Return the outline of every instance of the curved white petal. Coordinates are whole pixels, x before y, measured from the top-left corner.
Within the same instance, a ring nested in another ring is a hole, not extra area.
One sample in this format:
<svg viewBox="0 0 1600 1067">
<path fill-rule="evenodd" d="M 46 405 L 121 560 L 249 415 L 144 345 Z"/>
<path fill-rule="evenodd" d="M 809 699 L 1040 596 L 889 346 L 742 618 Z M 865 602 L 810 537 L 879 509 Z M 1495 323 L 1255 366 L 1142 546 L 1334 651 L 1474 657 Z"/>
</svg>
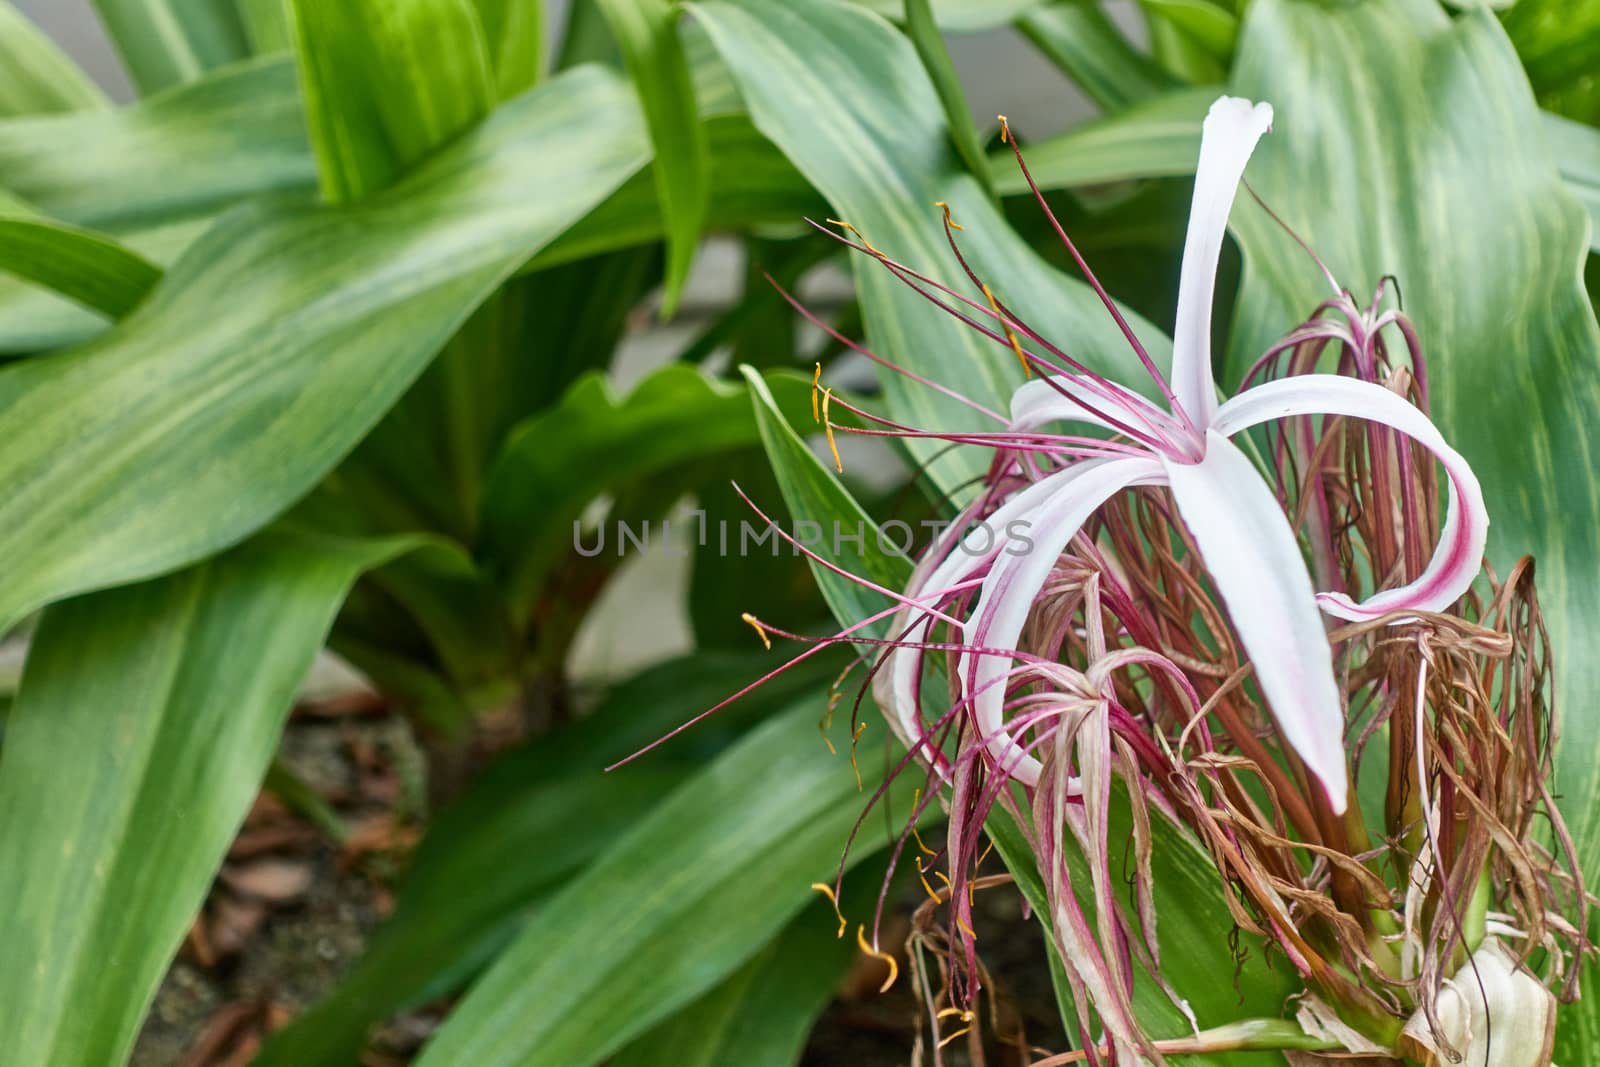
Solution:
<svg viewBox="0 0 1600 1067">
<path fill-rule="evenodd" d="M 1165 480 L 1160 461 L 1140 456 L 1084 462 L 1024 491 L 1017 499 L 1029 498 L 1027 542 L 1018 541 L 999 556 L 983 582 L 977 607 L 963 627 L 967 645 L 996 649 L 1014 649 L 1037 596 L 1058 557 L 1089 517 L 1113 494 L 1132 485 L 1161 483 Z M 1041 765 L 1004 732 L 1005 677 L 1015 662 L 1010 656 L 965 653 L 958 668 L 964 694 L 972 698 L 973 716 L 993 758 L 1015 778 L 1030 786 L 1038 781 Z"/>
<path fill-rule="evenodd" d="M 1333 672 L 1331 652 L 1300 546 L 1273 491 L 1239 448 L 1214 430 L 1208 431 L 1206 457 L 1199 464 L 1166 463 L 1166 475 L 1181 517 L 1193 536 L 1207 570 L 1223 600 L 1283 736 L 1323 785 L 1335 813 L 1346 806 L 1347 776 L 1344 754 L 1344 714 Z"/>
<path fill-rule="evenodd" d="M 1211 364 L 1210 332 L 1216 271 L 1229 213 L 1247 162 L 1261 136 L 1271 125 L 1273 113 L 1270 105 L 1224 96 L 1211 105 L 1204 126 L 1182 263 L 1174 333 L 1171 384 L 1178 403 L 1201 430 L 1207 426 L 1216 409 L 1215 388 Z"/>
<path fill-rule="evenodd" d="M 1028 519 L 1029 513 L 1043 505 L 1053 493 L 1072 481 L 1087 464 L 1078 464 L 1056 473 L 1014 495 L 952 546 L 943 557 L 931 556 L 919 565 L 908 584 L 907 597 L 917 598 L 940 593 L 987 566 L 993 557 L 1006 549 L 1006 532 L 1013 522 Z M 913 647 L 896 647 L 890 654 L 886 669 L 889 691 L 886 703 L 893 723 L 908 748 L 921 738 L 919 687 L 925 659 L 924 650 Z M 929 640 L 934 619 L 909 608 L 897 616 L 890 635 L 912 645 Z"/>
<path fill-rule="evenodd" d="M 1214 429 L 1225 436 L 1259 423 L 1287 417 L 1314 414 L 1339 415 L 1379 422 L 1401 432 L 1429 449 L 1445 468 L 1448 479 L 1448 506 L 1441 540 L 1421 577 L 1406 586 L 1380 592 L 1358 604 L 1342 593 L 1322 593 L 1317 596 L 1325 612 L 1346 620 L 1369 620 L 1397 610 L 1441 611 L 1465 593 L 1481 569 L 1489 522 L 1479 482 L 1465 459 L 1453 449 L 1425 414 L 1402 397 L 1382 386 L 1339 375 L 1303 375 L 1272 381 L 1249 389 L 1225 403 L 1218 411 Z"/>
<path fill-rule="evenodd" d="M 1168 413 L 1135 392 L 1110 381 L 1092 379 L 1083 375 L 1054 375 L 1047 378 L 1033 378 L 1012 393 L 1010 430 L 1027 431 L 1056 422 L 1078 422 L 1114 430 L 1120 429 L 1116 421 L 1141 431 L 1173 435 L 1176 431 L 1174 421 Z"/>
</svg>

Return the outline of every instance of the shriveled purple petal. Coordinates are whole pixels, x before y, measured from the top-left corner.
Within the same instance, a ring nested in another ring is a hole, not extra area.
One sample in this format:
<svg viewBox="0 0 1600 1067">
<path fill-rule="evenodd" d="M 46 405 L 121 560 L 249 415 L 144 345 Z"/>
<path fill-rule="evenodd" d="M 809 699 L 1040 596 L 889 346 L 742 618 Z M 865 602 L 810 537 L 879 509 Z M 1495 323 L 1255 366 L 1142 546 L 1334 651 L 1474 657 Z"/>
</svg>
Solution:
<svg viewBox="0 0 1600 1067">
<path fill-rule="evenodd" d="M 1465 593 L 1481 569 L 1489 521 L 1479 482 L 1465 459 L 1453 449 L 1425 414 L 1401 396 L 1379 385 L 1337 375 L 1303 375 L 1264 383 L 1235 396 L 1218 410 L 1215 431 L 1228 436 L 1265 421 L 1311 414 L 1340 415 L 1378 422 L 1405 434 L 1431 451 L 1444 467 L 1448 478 L 1448 506 L 1440 542 L 1423 575 L 1408 585 L 1375 594 L 1359 604 L 1343 593 L 1325 592 L 1317 595 L 1324 612 L 1346 620 L 1369 620 L 1399 610 L 1441 611 Z"/>
<path fill-rule="evenodd" d="M 1261 136 L 1271 125 L 1273 113 L 1271 105 L 1225 96 L 1213 103 L 1205 120 L 1182 263 L 1174 333 L 1171 383 L 1178 402 L 1198 430 L 1207 427 L 1216 409 L 1215 387 L 1211 364 L 1210 334 L 1216 271 L 1229 213 L 1247 162 Z"/>
<path fill-rule="evenodd" d="M 1197 464 L 1166 463 L 1166 472 L 1181 518 L 1193 536 L 1207 570 L 1223 600 L 1283 736 L 1323 786 L 1335 812 L 1343 812 L 1346 804 L 1347 779 L 1343 738 L 1344 718 L 1329 646 L 1305 561 L 1278 499 L 1248 458 L 1215 429 L 1208 431 L 1205 460 Z"/>
</svg>

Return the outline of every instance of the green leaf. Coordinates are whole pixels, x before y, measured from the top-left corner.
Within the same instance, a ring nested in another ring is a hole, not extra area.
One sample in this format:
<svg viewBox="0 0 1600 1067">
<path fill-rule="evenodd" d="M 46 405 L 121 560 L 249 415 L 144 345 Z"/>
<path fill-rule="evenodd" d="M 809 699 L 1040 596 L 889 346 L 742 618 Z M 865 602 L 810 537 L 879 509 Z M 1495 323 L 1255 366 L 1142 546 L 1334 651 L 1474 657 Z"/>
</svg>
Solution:
<svg viewBox="0 0 1600 1067">
<path fill-rule="evenodd" d="M 121 109 L 0 121 L 0 170 L 7 188 L 50 217 L 120 235 L 130 231 L 208 215 L 246 195 L 314 187 L 316 171 L 308 147 L 293 64 L 280 56 L 231 67 L 191 85 Z"/>
<path fill-rule="evenodd" d="M 1034 10 L 1019 21 L 1018 28 L 1104 111 L 1115 112 L 1173 87 L 1177 83 L 1148 56 L 1136 49 L 1094 0 L 1066 0 Z"/>
<path fill-rule="evenodd" d="M 494 70 L 499 99 L 508 99 L 530 89 L 544 76 L 544 0 L 473 0 L 478 12 Z"/>
<path fill-rule="evenodd" d="M 1568 187 L 1584 205 L 1590 216 L 1589 240 L 1591 251 L 1600 251 L 1600 129 L 1545 112 L 1542 116 L 1544 135 L 1550 147 L 1550 151 Z"/>
<path fill-rule="evenodd" d="M 469 0 L 414 0 L 399 5 L 385 0 L 292 0 L 290 5 L 308 123 L 325 197 L 336 204 L 357 201 L 386 186 L 445 143 L 471 128 L 491 110 L 496 98 L 494 75 L 481 24 Z"/>
<path fill-rule="evenodd" d="M 37 218 L 0 214 L 0 270 L 57 292 L 85 306 L 119 319 L 132 310 L 161 278 L 161 270 L 134 251 L 105 236 L 81 228 Z"/>
<path fill-rule="evenodd" d="M 509 436 L 489 476 L 484 501 L 482 555 L 504 579 L 514 615 L 525 615 L 551 567 L 572 549 L 574 524 L 587 504 L 605 490 L 623 486 L 686 461 L 750 446 L 756 439 L 756 429 L 743 388 L 716 380 L 695 367 L 672 363 L 646 377 L 625 397 L 618 397 L 605 374 L 594 372 L 579 380 L 555 407 L 527 419 Z M 795 411 L 807 404 L 808 382 L 796 375 L 774 377 Z M 621 550 L 613 538 L 610 551 Z"/>
<path fill-rule="evenodd" d="M 738 80 L 755 123 L 832 203 L 835 211 L 891 256 L 954 283 L 963 277 L 946 243 L 935 201 L 946 201 L 964 230 L 958 235 L 969 260 L 998 296 L 1045 336 L 1072 344 L 1077 359 L 1137 389 L 1149 386 L 1120 331 L 1089 288 L 1048 268 L 1010 229 L 979 187 L 953 160 L 942 109 L 913 48 L 891 25 L 857 7 L 831 1 L 713 0 L 692 6 Z M 867 341 L 874 350 L 993 409 L 1004 410 L 1022 374 L 1006 344 L 996 344 L 942 314 L 866 256 L 855 258 L 856 287 L 865 312 Z M 890 373 L 883 383 L 891 415 L 918 428 L 989 429 L 993 422 L 948 398 Z M 946 494 L 968 491 L 965 482 L 987 470 L 988 456 L 970 448 L 946 452 L 944 442 L 923 439 L 906 442 L 913 456 Z M 1167 360 L 1171 345 L 1150 325 L 1132 316 L 1132 325 L 1159 364 Z"/>
<path fill-rule="evenodd" d="M 9 828 L 0 838 L 4 869 L 28 874 L 0 881 L 0 936 L 10 948 L 0 966 L 0 1024 L 7 1036 L 7 1057 L 19 1063 L 88 1067 L 125 1062 L 142 1016 L 263 780 L 288 709 L 346 591 L 360 571 L 404 547 L 397 542 L 357 543 L 277 530 L 207 563 L 165 578 L 73 600 L 47 610 L 35 636 L 0 756 L 0 800 Z"/>
<path fill-rule="evenodd" d="M 1220 91 L 1216 86 L 1175 90 L 1148 99 L 1109 116 L 1076 126 L 1057 136 L 1027 145 L 1026 156 L 1032 176 L 1042 189 L 1056 189 L 1144 178 L 1193 175 L 1198 152 L 1201 120 Z M 997 187 L 1005 195 L 1027 195 L 1031 191 L 1011 151 L 995 152 L 990 161 Z"/>
<path fill-rule="evenodd" d="M 1594 55 L 1600 43 L 1600 0 L 1519 0 L 1499 13 L 1541 104 L 1561 114 L 1591 124 L 1600 123 L 1600 81 L 1595 68 Z"/>
<path fill-rule="evenodd" d="M 706 762 L 766 714 L 809 689 L 821 687 L 837 664 L 799 671 L 657 750 L 650 760 L 605 775 L 601 769 L 652 742 L 747 682 L 761 670 L 758 657 L 699 654 L 655 667 L 618 686 L 584 719 L 502 756 L 476 779 L 467 794 L 434 818 L 407 871 L 393 915 L 375 935 L 366 953 L 333 993 L 273 1039 L 255 1063 L 256 1067 L 343 1067 L 356 1061 L 369 1027 L 397 1011 L 456 990 L 488 963 L 517 933 L 534 907 L 601 855 Z"/>
<path fill-rule="evenodd" d="M 8 0 L 0 0 L 0 117 L 100 108 L 106 105 L 106 98 L 90 78 Z"/>
<path fill-rule="evenodd" d="M 800 914 L 773 943 L 696 1002 L 635 1040 L 610 1060 L 609 1067 L 721 1067 L 738 1064 L 766 1067 L 792 1067 L 799 1062 L 812 1026 L 853 960 L 857 950 L 853 942 L 832 936 L 836 919 L 827 901 L 818 900 Z"/>
<path fill-rule="evenodd" d="M 939 27 L 952 32 L 972 32 L 994 29 L 1007 25 L 1027 13 L 1044 6 L 1046 0 L 932 0 L 933 15 Z M 885 17 L 899 19 L 904 15 L 904 0 L 853 0 L 859 6 Z"/>
<path fill-rule="evenodd" d="M 234 0 L 93 0 L 94 6 L 136 86 L 145 95 L 198 78 L 207 70 L 250 56 L 249 39 Z"/>
<path fill-rule="evenodd" d="M 1379 0 L 1342 8 L 1290 0 L 1253 0 L 1234 77 L 1237 91 L 1273 101 L 1281 118 L 1251 164 L 1252 185 L 1354 292 L 1369 293 L 1382 274 L 1394 273 L 1428 356 L 1432 409 L 1445 434 L 1470 460 L 1483 485 L 1492 521 L 1490 555 L 1499 568 L 1526 552 L 1534 554 L 1562 709 L 1555 787 L 1589 876 L 1600 870 L 1599 719 L 1582 711 L 1600 690 L 1600 578 L 1593 535 L 1600 522 L 1600 486 L 1594 475 L 1600 395 L 1600 331 L 1580 281 L 1589 220 L 1562 183 L 1547 146 L 1540 116 L 1513 51 L 1493 16 L 1482 10 L 1448 18 L 1431 1 Z M 1328 292 L 1315 264 L 1260 212 L 1246 208 L 1234 216 L 1246 267 L 1230 352 L 1231 382 L 1262 347 L 1310 314 Z M 1563 1012 L 1555 1059 L 1565 1063 L 1592 1062 L 1600 1049 L 1600 1022 L 1589 998 Z"/>
<path fill-rule="evenodd" d="M 664 800 L 619 843 L 548 902 L 487 974 L 473 987 L 417 1061 L 419 1067 L 504 1067 L 556 1063 L 581 1067 L 597 1062 L 723 979 L 816 897 L 807 885 L 831 877 L 845 840 L 864 803 L 846 759 L 830 755 L 817 736 L 817 721 L 825 702 L 820 692 L 761 726 Z M 849 857 L 852 863 L 873 853 L 888 840 L 883 819 L 867 819 Z"/>
<path fill-rule="evenodd" d="M 283 204 L 253 205 L 230 214 L 193 246 L 136 314 L 89 347 L 0 369 L 0 433 L 14 443 L 0 458 L 0 475 L 15 489 L 0 501 L 0 558 L 11 568 L 0 592 L 0 630 L 51 599 L 171 570 L 244 538 L 309 490 L 375 423 L 469 314 L 516 266 L 608 194 L 644 162 L 643 135 L 624 86 L 598 70 L 566 74 L 501 109 L 489 122 L 396 187 L 349 209 Z"/>
<path fill-rule="evenodd" d="M 708 146 L 696 103 L 694 85 L 677 29 L 678 9 L 670 0 L 596 0 L 620 49 L 639 96 L 655 151 L 654 170 L 669 251 L 662 315 L 671 316 L 690 270 L 706 216 L 710 184 Z"/>
<path fill-rule="evenodd" d="M 1214 58 L 1225 62 L 1230 59 L 1237 42 L 1239 27 L 1238 19 L 1232 12 L 1212 0 L 1139 0 L 1140 5 L 1150 14 L 1163 18 Z"/>
<path fill-rule="evenodd" d="M 939 96 L 954 144 L 969 172 L 976 176 L 990 195 L 994 194 L 981 142 L 957 72 L 934 17 L 930 0 L 904 0 L 906 29 Z"/>
<path fill-rule="evenodd" d="M 238 0 L 241 15 L 254 53 L 259 55 L 293 51 L 293 41 L 287 4 L 289 0 Z"/>
</svg>

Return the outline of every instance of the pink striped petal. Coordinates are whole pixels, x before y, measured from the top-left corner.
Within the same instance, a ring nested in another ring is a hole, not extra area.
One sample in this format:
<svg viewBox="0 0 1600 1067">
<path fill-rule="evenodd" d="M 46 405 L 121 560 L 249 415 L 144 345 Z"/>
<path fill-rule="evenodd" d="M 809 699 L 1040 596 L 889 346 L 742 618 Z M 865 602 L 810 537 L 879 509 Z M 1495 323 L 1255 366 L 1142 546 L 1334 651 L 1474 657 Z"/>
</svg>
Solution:
<svg viewBox="0 0 1600 1067">
<path fill-rule="evenodd" d="M 1177 401 L 1198 429 L 1205 429 L 1216 409 L 1215 387 L 1211 363 L 1210 335 L 1216 271 L 1231 207 L 1247 162 L 1256 145 L 1272 123 L 1272 106 L 1224 95 L 1212 105 L 1205 120 L 1182 263 L 1173 342 L 1171 382 Z"/>
<path fill-rule="evenodd" d="M 1155 404 L 1131 390 L 1112 382 L 1083 375 L 1055 375 L 1048 378 L 1031 379 L 1015 391 L 1012 397 L 1010 429 L 1014 431 L 1032 430 L 1056 422 L 1078 422 L 1114 430 L 1129 426 L 1142 432 L 1172 438 L 1181 432 L 1172 417 Z"/>
<path fill-rule="evenodd" d="M 1113 494 L 1132 485 L 1161 484 L 1165 479 L 1160 462 L 1141 456 L 1081 462 L 1017 495 L 1018 502 L 1027 499 L 1028 539 L 1014 541 L 995 561 L 983 583 L 977 608 L 964 626 L 966 644 L 991 648 L 1015 648 L 1036 598 L 1061 553 L 1091 515 Z M 1041 763 L 1022 749 L 1004 730 L 1005 677 L 1015 664 L 1012 657 L 967 653 L 959 668 L 965 695 L 972 700 L 977 727 L 993 758 L 1015 778 L 1030 786 L 1038 781 Z"/>
<path fill-rule="evenodd" d="M 1445 468 L 1448 480 L 1448 507 L 1440 542 L 1422 576 L 1406 586 L 1378 593 L 1359 604 L 1343 593 L 1324 592 L 1317 596 L 1323 610 L 1336 617 L 1354 621 L 1374 619 L 1390 612 L 1406 610 L 1441 611 L 1465 593 L 1481 569 L 1489 522 L 1479 482 L 1464 458 L 1452 448 L 1425 414 L 1402 397 L 1379 385 L 1338 375 L 1304 375 L 1267 382 L 1239 394 L 1219 408 L 1214 428 L 1225 436 L 1260 423 L 1293 416 L 1319 414 L 1347 416 L 1381 423 L 1401 432 L 1429 449 Z"/>
<path fill-rule="evenodd" d="M 1325 788 L 1334 812 L 1344 812 L 1348 779 L 1344 755 L 1344 713 L 1332 666 L 1331 652 L 1300 546 L 1274 493 L 1246 456 L 1215 429 L 1208 431 L 1206 458 L 1199 464 L 1165 463 L 1167 478 L 1182 519 L 1193 536 L 1207 570 L 1223 600 L 1284 738 Z"/>
</svg>

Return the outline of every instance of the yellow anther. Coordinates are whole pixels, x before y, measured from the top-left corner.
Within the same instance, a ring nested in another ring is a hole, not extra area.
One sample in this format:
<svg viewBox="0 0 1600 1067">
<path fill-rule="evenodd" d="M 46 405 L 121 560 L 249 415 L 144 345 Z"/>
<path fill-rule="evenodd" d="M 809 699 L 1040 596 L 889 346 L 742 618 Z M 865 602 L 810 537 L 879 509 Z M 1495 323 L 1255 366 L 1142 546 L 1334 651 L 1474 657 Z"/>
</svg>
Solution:
<svg viewBox="0 0 1600 1067">
<path fill-rule="evenodd" d="M 941 871 L 935 871 L 935 876 L 941 879 L 945 886 L 947 891 L 953 889 L 952 884 L 948 876 Z"/>
<path fill-rule="evenodd" d="M 755 616 L 747 612 L 741 615 L 741 619 L 755 630 L 767 650 L 771 650 L 772 643 L 768 634 L 765 628 Z"/>
<path fill-rule="evenodd" d="M 898 963 L 892 955 L 881 951 L 873 945 L 869 944 L 865 936 L 864 925 L 858 925 L 858 944 L 862 952 L 885 963 L 889 969 L 889 975 L 880 988 L 880 993 L 886 993 L 894 984 L 898 976 Z"/>
<path fill-rule="evenodd" d="M 938 1047 L 942 1049 L 957 1039 L 969 1033 L 972 1027 L 969 1024 L 945 1037 L 939 1042 Z"/>
<path fill-rule="evenodd" d="M 1031 367 L 1017 337 L 999 307 L 997 301 L 988 285 L 983 283 L 982 290 L 991 308 L 997 317 L 1008 341 L 1022 368 L 1026 377 L 1032 378 Z"/>
<path fill-rule="evenodd" d="M 835 463 L 837 472 L 842 474 L 842 460 L 835 439 L 829 411 L 831 399 L 831 389 L 824 390 L 821 406 L 821 414 L 828 445 Z"/>
<path fill-rule="evenodd" d="M 964 226 L 955 222 L 952 217 L 951 209 L 946 201 L 939 201 L 934 204 L 943 210 L 945 224 L 952 229 L 957 230 L 964 230 Z"/>
<path fill-rule="evenodd" d="M 957 914 L 955 918 L 957 924 L 967 935 L 974 942 L 978 939 L 974 930 Z"/>
<path fill-rule="evenodd" d="M 953 1016 L 957 1016 L 964 1022 L 972 1022 L 974 1018 L 974 1013 L 970 1010 L 957 1008 L 953 1006 L 943 1009 L 937 1013 L 936 1018 L 941 1019 L 947 1018 Z"/>
<path fill-rule="evenodd" d="M 814 422 L 820 422 L 819 404 L 818 393 L 822 366 L 820 362 L 815 363 L 815 369 L 811 393 L 811 401 Z"/>
<path fill-rule="evenodd" d="M 881 259 L 887 258 L 883 252 L 872 245 L 860 230 L 852 224 L 843 220 L 830 218 L 825 221 L 842 228 L 855 236 L 869 253 Z"/>
<path fill-rule="evenodd" d="M 992 839 L 979 857 L 974 865 L 974 869 L 981 867 L 986 858 L 994 849 L 994 843 Z"/>
<path fill-rule="evenodd" d="M 916 864 L 917 871 L 922 885 L 932 901 L 937 905 L 943 903 L 944 899 L 932 886 L 928 881 L 920 857 L 918 857 Z"/>
<path fill-rule="evenodd" d="M 841 910 L 835 893 L 832 887 L 824 883 L 812 883 L 810 888 L 825 895 L 834 909 L 839 922 L 838 938 L 842 939 L 848 924 Z"/>
<path fill-rule="evenodd" d="M 861 722 L 854 731 L 851 744 L 850 761 L 857 783 L 858 793 L 864 790 L 863 782 L 856 758 L 856 748 L 860 738 L 866 729 L 866 722 Z"/>
<path fill-rule="evenodd" d="M 999 122 L 1001 127 L 1001 136 L 1002 144 L 1007 143 L 1011 137 L 1008 121 L 1006 116 L 1002 114 L 997 116 Z"/>
</svg>

